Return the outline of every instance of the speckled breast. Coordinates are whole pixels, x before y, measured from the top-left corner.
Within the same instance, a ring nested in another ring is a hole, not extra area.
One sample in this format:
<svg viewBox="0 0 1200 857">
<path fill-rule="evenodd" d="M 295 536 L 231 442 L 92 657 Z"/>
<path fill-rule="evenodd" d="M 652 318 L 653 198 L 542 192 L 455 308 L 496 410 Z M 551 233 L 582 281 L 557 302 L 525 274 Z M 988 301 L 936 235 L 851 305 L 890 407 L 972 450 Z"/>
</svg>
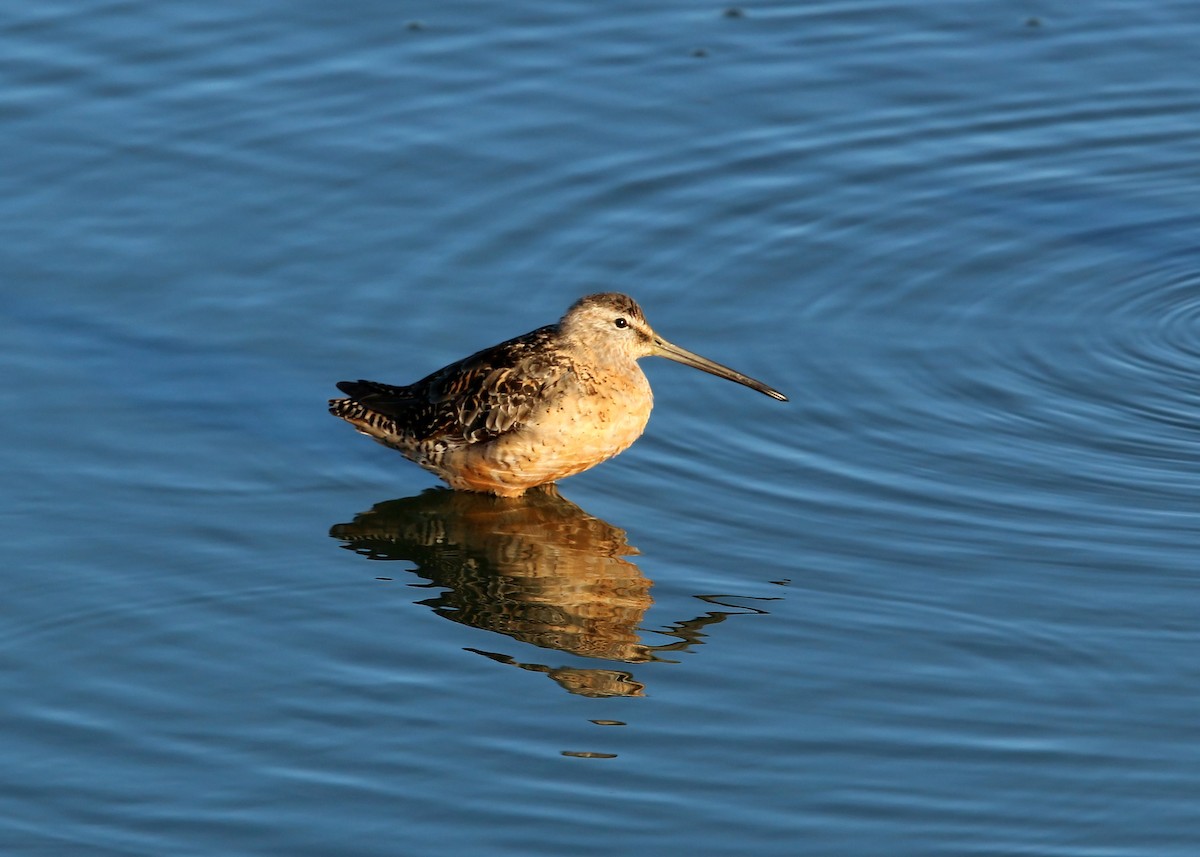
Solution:
<svg viewBox="0 0 1200 857">
<path fill-rule="evenodd" d="M 643 433 L 653 406 L 652 393 L 648 382 L 640 370 L 621 377 L 619 384 L 608 378 L 603 384 L 592 378 L 576 378 L 539 408 L 524 427 L 487 443 L 477 444 L 448 455 L 438 475 L 454 488 L 495 493 L 504 496 L 517 495 L 532 487 L 561 479 L 588 469 L 618 454 L 627 448 Z"/>
</svg>

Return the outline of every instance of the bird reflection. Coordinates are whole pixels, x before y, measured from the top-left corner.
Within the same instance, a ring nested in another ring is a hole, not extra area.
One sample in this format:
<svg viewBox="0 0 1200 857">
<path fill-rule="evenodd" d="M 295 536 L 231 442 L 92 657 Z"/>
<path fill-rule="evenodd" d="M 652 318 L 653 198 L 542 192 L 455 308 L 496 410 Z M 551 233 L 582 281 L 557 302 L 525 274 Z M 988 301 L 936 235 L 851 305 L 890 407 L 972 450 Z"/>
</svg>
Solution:
<svg viewBox="0 0 1200 857">
<path fill-rule="evenodd" d="M 664 659 L 662 653 L 686 649 L 701 642 L 703 626 L 722 621 L 730 612 L 716 611 L 672 624 L 658 633 L 672 641 L 658 646 L 644 643 L 639 632 L 651 603 L 651 583 L 628 557 L 638 554 L 622 531 L 564 499 L 553 485 L 536 488 L 520 497 L 510 498 L 432 488 L 419 495 L 380 503 L 348 523 L 332 526 L 330 535 L 346 543 L 342 546 L 373 560 L 399 560 L 416 563 L 415 573 L 445 591 L 421 602 L 443 617 L 541 647 L 583 657 L 637 664 Z M 625 670 L 527 664 L 500 653 L 468 649 L 500 663 L 545 674 L 569 692 L 590 696 L 642 696 L 646 687 Z M 750 607 L 730 604 L 738 612 L 763 612 Z"/>
</svg>

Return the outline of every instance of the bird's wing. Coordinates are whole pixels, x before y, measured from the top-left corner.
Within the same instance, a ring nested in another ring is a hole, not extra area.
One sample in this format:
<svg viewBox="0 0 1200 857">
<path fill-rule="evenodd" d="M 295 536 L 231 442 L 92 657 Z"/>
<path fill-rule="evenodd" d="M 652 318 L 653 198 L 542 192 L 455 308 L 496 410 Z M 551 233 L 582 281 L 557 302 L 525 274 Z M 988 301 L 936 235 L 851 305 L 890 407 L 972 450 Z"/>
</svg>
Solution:
<svg viewBox="0 0 1200 857">
<path fill-rule="evenodd" d="M 440 439 L 452 445 L 472 444 L 487 441 L 521 427 L 551 387 L 570 371 L 570 366 L 546 346 L 552 338 L 556 328 L 550 326 L 489 348 L 449 365 L 404 388 L 366 381 L 338 383 L 339 388 L 358 403 L 395 421 L 397 428 L 417 441 Z"/>
</svg>

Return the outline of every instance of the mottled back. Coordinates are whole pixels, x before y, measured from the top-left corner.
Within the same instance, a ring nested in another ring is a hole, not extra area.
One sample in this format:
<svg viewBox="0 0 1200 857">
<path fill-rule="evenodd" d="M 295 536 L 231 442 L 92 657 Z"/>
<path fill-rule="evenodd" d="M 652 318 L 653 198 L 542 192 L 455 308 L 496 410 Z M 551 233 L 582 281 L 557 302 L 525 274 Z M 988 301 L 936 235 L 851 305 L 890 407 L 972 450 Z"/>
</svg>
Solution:
<svg viewBox="0 0 1200 857">
<path fill-rule="evenodd" d="M 547 388 L 559 382 L 571 367 L 562 355 L 547 347 L 557 334 L 557 325 L 550 325 L 481 351 L 445 367 L 411 385 L 399 387 L 370 381 L 340 382 L 337 386 L 352 399 L 331 401 L 331 409 L 337 416 L 363 418 L 359 408 L 368 410 L 392 423 L 388 430 L 418 445 L 435 439 L 453 447 L 487 441 L 522 427 Z"/>
</svg>

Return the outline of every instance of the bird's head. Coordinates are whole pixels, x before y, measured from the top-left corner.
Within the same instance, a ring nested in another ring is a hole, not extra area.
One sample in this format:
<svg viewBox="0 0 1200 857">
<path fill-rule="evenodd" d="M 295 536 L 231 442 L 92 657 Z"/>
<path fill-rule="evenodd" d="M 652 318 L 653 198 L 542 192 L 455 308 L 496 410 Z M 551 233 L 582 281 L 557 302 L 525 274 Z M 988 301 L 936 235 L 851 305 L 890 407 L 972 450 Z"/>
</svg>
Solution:
<svg viewBox="0 0 1200 857">
<path fill-rule="evenodd" d="M 570 307 L 559 323 L 559 330 L 565 340 L 607 362 L 629 363 L 646 356 L 660 356 L 742 384 L 778 400 L 787 401 L 786 396 L 757 380 L 673 344 L 656 334 L 646 320 L 639 305 L 631 298 L 621 293 L 600 293 L 583 297 Z"/>
</svg>

